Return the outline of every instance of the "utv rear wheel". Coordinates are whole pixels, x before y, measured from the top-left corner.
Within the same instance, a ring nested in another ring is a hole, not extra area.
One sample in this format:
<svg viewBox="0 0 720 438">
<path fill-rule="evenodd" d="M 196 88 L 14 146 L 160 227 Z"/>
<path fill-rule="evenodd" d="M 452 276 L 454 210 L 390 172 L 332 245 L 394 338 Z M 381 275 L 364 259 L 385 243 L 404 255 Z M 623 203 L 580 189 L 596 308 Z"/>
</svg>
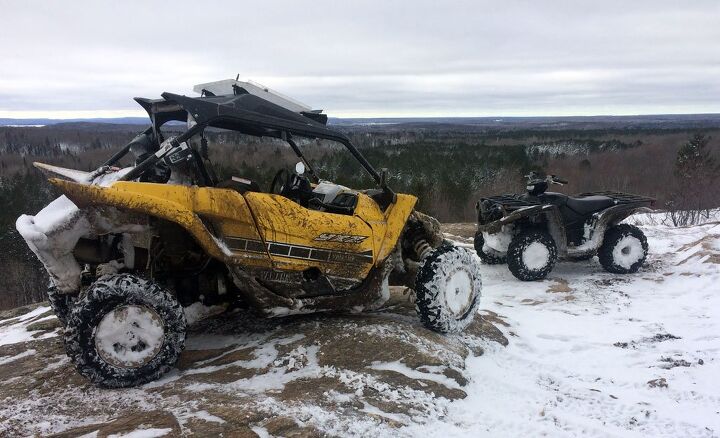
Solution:
<svg viewBox="0 0 720 438">
<path fill-rule="evenodd" d="M 529 281 L 544 279 L 554 267 L 557 257 L 557 251 L 555 243 L 551 236 L 545 230 L 529 230 L 516 235 L 511 242 L 508 249 L 508 267 L 512 274 L 517 278 L 523 281 Z"/>
<path fill-rule="evenodd" d="M 476 232 L 474 240 L 474 246 L 478 256 L 485 264 L 492 265 L 499 264 L 503 264 L 507 262 L 507 255 L 493 249 L 486 245 L 482 232 Z"/>
<path fill-rule="evenodd" d="M 608 229 L 605 234 L 603 243 L 598 252 L 599 261 L 605 270 L 612 273 L 633 273 L 637 271 L 646 259 L 648 248 L 647 240 L 644 234 L 638 227 L 627 224 L 621 224 Z"/>
<path fill-rule="evenodd" d="M 48 289 L 48 301 L 51 308 L 60 322 L 64 327 L 67 323 L 67 321 L 76 297 L 75 295 L 65 294 L 59 293 L 55 285 L 51 284 Z"/>
<path fill-rule="evenodd" d="M 470 323 L 477 312 L 480 301 L 482 285 L 480 273 L 480 264 L 477 258 L 467 249 L 458 247 L 446 242 L 427 256 L 423 261 L 416 278 L 416 309 L 423 324 L 430 329 L 442 333 L 449 333 L 460 332 Z"/>
<path fill-rule="evenodd" d="M 106 387 L 126 387 L 138 385 L 157 379 L 173 366 L 184 346 L 186 322 L 182 307 L 170 293 L 153 282 L 127 274 L 102 277 L 97 281 L 77 300 L 69 317 L 65 333 L 65 343 L 67 354 L 75 364 L 80 374 L 97 384 Z"/>
</svg>

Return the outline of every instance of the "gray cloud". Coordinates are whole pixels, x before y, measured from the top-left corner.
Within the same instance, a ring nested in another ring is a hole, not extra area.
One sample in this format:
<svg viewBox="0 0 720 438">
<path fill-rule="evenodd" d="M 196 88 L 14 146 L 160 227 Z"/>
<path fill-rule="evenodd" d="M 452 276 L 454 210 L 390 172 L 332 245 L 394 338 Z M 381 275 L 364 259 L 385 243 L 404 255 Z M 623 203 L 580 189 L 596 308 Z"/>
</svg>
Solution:
<svg viewBox="0 0 720 438">
<path fill-rule="evenodd" d="M 406 1 L 319 2 L 275 1 L 253 2 L 223 1 L 208 2 L 176 1 L 164 6 L 161 2 L 121 1 L 24 2 L 0 0 L 0 116 L 77 113 L 111 115 L 138 111 L 131 96 L 157 96 L 163 91 L 189 93 L 193 84 L 235 76 L 255 80 L 338 116 L 424 115 L 509 115 L 620 114 L 688 112 L 720 112 L 720 3 L 715 0 L 687 2 L 654 1 L 554 2 Z"/>
</svg>

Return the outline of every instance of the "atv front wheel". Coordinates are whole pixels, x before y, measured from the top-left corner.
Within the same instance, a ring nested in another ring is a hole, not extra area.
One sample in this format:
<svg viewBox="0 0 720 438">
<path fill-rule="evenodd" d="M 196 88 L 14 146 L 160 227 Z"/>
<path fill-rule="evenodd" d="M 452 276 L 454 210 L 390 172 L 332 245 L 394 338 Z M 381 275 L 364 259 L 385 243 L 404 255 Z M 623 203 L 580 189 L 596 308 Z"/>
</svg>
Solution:
<svg viewBox="0 0 720 438">
<path fill-rule="evenodd" d="M 557 250 L 555 242 L 547 232 L 542 230 L 527 230 L 515 236 L 511 242 L 508 249 L 508 267 L 512 274 L 517 278 L 523 281 L 529 281 L 544 279 L 554 267 L 557 257 Z"/>
<path fill-rule="evenodd" d="M 598 252 L 599 261 L 605 270 L 609 272 L 622 274 L 627 273 L 633 273 L 637 271 L 645 260 L 648 252 L 648 245 L 647 240 L 644 234 L 638 227 L 627 224 L 621 224 L 608 229 L 605 234 L 603 243 Z"/>
<path fill-rule="evenodd" d="M 416 309 L 423 324 L 429 329 L 443 333 L 453 333 L 462 331 L 473 319 L 477 311 L 480 301 L 482 285 L 480 273 L 480 263 L 468 249 L 458 247 L 446 242 L 427 256 L 423 261 L 416 278 Z"/>
<path fill-rule="evenodd" d="M 75 364 L 80 374 L 97 384 L 106 387 L 126 387 L 138 385 L 157 379 L 174 365 L 184 345 L 186 330 L 186 322 L 182 307 L 170 293 L 156 284 L 129 274 L 122 274 L 103 277 L 97 281 L 77 300 L 69 317 L 65 333 L 65 343 L 67 354 Z"/>
<path fill-rule="evenodd" d="M 507 263 L 507 255 L 493 249 L 486 245 L 484 240 L 483 233 L 478 231 L 475 235 L 474 242 L 474 246 L 477 254 L 484 263 L 489 265 L 502 264 Z"/>
</svg>

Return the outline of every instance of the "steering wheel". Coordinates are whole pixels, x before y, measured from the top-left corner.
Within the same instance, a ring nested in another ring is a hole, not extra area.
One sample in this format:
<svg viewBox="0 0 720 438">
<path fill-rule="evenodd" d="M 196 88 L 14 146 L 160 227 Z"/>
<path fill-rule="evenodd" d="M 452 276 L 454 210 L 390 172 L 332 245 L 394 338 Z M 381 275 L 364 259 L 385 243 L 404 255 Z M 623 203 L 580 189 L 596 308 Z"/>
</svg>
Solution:
<svg viewBox="0 0 720 438">
<path fill-rule="evenodd" d="M 290 180 L 290 174 L 288 170 L 282 167 L 276 174 L 272 181 L 270 189 L 270 193 L 274 194 L 283 195 L 288 187 Z"/>
</svg>

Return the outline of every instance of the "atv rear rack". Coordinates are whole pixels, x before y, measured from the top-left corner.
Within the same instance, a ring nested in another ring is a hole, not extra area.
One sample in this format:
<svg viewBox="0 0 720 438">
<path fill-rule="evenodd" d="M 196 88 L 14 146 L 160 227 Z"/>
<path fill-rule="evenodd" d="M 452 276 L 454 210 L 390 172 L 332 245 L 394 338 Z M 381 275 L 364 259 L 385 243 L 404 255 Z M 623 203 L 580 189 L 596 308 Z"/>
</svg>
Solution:
<svg viewBox="0 0 720 438">
<path fill-rule="evenodd" d="M 596 191 L 594 192 L 585 192 L 574 196 L 577 197 L 604 196 L 611 198 L 615 201 L 616 204 L 649 203 L 647 204 L 654 205 L 655 199 L 650 197 L 639 195 L 627 193 L 611 191 Z"/>
</svg>

